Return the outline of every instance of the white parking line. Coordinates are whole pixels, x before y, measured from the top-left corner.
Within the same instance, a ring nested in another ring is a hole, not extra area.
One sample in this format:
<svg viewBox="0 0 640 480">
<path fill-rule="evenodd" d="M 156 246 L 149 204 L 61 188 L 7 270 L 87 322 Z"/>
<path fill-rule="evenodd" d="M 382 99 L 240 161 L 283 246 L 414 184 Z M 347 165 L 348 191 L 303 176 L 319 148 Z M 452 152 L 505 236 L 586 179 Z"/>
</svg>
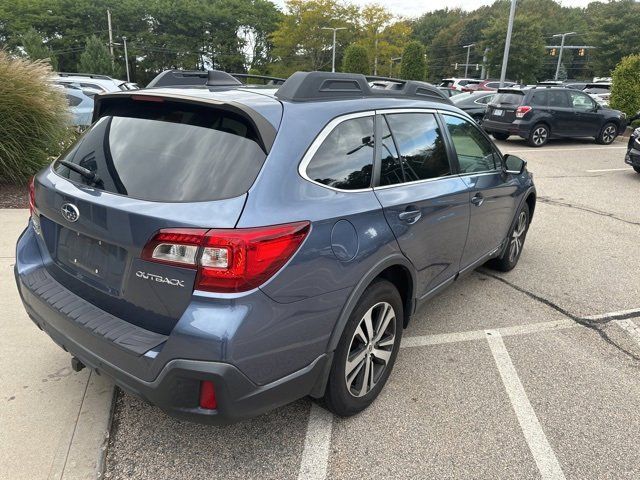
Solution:
<svg viewBox="0 0 640 480">
<path fill-rule="evenodd" d="M 611 168 L 607 169 L 598 169 L 586 170 L 587 173 L 593 173 L 608 172 L 623 171 L 627 171 L 630 169 L 628 168 Z"/>
<path fill-rule="evenodd" d="M 559 463 L 550 445 L 534 411 L 527 397 L 526 393 L 504 344 L 502 337 L 497 330 L 486 330 L 486 337 L 504 385 L 511 402 L 527 443 L 537 465 L 543 480 L 564 480 L 565 478 Z"/>
<path fill-rule="evenodd" d="M 324 480 L 326 476 L 328 465 L 333 419 L 333 415 L 323 408 L 313 403 L 310 411 L 306 435 L 299 473 L 298 480 Z"/>
<path fill-rule="evenodd" d="M 626 331 L 635 342 L 640 346 L 640 327 L 631 320 L 627 319 L 625 320 L 618 320 L 614 321 L 616 324 Z"/>
<path fill-rule="evenodd" d="M 469 341 L 484 339 L 486 337 L 485 330 L 473 330 L 471 331 L 408 337 L 402 339 L 401 348 L 408 348 L 451 343 Z M 495 329 L 503 336 L 507 336 L 520 335 L 552 330 L 556 330 L 576 327 L 577 325 L 573 320 L 569 319 L 556 320 L 558 321 L 543 322 L 506 327 Z"/>
</svg>

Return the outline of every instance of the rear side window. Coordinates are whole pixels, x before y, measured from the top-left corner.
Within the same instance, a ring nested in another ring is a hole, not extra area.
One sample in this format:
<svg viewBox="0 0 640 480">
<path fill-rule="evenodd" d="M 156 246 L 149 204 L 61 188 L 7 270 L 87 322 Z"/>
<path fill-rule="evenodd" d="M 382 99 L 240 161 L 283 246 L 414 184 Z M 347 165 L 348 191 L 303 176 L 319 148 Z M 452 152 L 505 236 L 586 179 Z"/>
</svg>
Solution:
<svg viewBox="0 0 640 480">
<path fill-rule="evenodd" d="M 520 93 L 498 93 L 494 98 L 491 103 L 499 104 L 520 105 L 524 97 L 524 95 Z"/>
<path fill-rule="evenodd" d="M 267 156 L 258 143 L 256 134 L 250 123 L 241 116 L 221 109 L 171 102 L 145 102 L 144 108 L 129 104 L 112 108 L 66 153 L 60 158 L 96 173 L 101 180 L 95 184 L 58 162 L 53 165 L 56 173 L 75 182 L 88 184 L 101 190 L 145 200 L 163 202 L 185 202 L 208 201 L 234 197 L 246 193 L 257 176 Z"/>
<path fill-rule="evenodd" d="M 567 108 L 569 107 L 568 91 L 564 90 L 548 90 L 548 106 Z"/>
<path fill-rule="evenodd" d="M 307 176 L 314 181 L 335 188 L 345 190 L 356 190 L 370 187 L 374 152 L 374 121 L 372 116 L 346 120 L 335 127 L 323 142 L 313 156 L 306 169 Z"/>
<path fill-rule="evenodd" d="M 429 113 L 402 113 L 400 114 L 391 114 L 386 116 L 398 147 L 405 179 L 408 182 L 442 177 L 452 174 L 442 134 L 434 115 Z"/>
<path fill-rule="evenodd" d="M 530 102 L 532 106 L 548 106 L 548 90 L 537 90 L 532 93 Z"/>
</svg>

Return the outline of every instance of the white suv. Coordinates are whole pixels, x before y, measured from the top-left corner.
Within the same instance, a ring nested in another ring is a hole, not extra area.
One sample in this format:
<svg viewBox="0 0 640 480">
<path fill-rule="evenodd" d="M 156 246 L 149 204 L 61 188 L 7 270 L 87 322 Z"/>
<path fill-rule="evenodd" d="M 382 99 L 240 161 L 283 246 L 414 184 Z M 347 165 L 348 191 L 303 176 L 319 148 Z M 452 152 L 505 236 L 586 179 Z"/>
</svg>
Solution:
<svg viewBox="0 0 640 480">
<path fill-rule="evenodd" d="M 72 73 L 57 73 L 52 79 L 53 82 L 61 85 L 95 89 L 102 93 L 126 90 L 130 89 L 126 82 L 103 75 Z"/>
</svg>

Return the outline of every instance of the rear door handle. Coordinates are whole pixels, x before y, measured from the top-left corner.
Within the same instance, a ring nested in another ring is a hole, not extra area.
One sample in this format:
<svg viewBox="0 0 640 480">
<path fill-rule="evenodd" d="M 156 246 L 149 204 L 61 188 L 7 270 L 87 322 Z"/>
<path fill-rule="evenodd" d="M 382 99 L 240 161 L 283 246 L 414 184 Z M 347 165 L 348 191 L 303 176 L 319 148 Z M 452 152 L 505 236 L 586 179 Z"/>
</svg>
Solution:
<svg viewBox="0 0 640 480">
<path fill-rule="evenodd" d="M 484 202 L 484 198 L 482 194 L 481 193 L 477 193 L 472 197 L 471 201 L 474 205 L 479 207 Z"/>
<path fill-rule="evenodd" d="M 421 211 L 419 210 L 407 210 L 403 212 L 402 212 L 398 215 L 399 219 L 409 224 L 413 224 L 415 223 L 420 219 L 421 215 Z"/>
</svg>

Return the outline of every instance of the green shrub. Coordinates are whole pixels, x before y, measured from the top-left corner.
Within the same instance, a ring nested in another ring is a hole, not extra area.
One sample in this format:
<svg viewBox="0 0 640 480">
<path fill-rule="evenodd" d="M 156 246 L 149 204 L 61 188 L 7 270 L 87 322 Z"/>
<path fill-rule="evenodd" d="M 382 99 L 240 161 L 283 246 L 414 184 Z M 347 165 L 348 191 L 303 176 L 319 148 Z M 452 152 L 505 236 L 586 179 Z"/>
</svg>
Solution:
<svg viewBox="0 0 640 480">
<path fill-rule="evenodd" d="M 68 105 L 62 90 L 51 86 L 46 79 L 52 74 L 49 64 L 41 60 L 33 62 L 25 59 L 12 57 L 6 52 L 0 49 L 0 183 L 20 182 L 25 180 L 36 172 L 49 161 L 51 156 L 58 155 L 69 139 L 71 131 L 68 127 Z"/>
<path fill-rule="evenodd" d="M 613 108 L 623 111 L 629 116 L 633 115 L 640 110 L 640 55 L 630 55 L 622 59 L 615 68 L 612 74 L 612 85 L 610 103 Z"/>
<path fill-rule="evenodd" d="M 370 69 L 369 60 L 366 48 L 360 45 L 352 44 L 347 47 L 344 54 L 342 71 L 349 73 L 357 73 L 365 75 L 370 75 Z"/>
<path fill-rule="evenodd" d="M 404 49 L 401 64 L 401 78 L 407 80 L 424 80 L 426 76 L 426 67 L 425 52 L 421 43 L 416 41 L 408 43 Z"/>
</svg>

